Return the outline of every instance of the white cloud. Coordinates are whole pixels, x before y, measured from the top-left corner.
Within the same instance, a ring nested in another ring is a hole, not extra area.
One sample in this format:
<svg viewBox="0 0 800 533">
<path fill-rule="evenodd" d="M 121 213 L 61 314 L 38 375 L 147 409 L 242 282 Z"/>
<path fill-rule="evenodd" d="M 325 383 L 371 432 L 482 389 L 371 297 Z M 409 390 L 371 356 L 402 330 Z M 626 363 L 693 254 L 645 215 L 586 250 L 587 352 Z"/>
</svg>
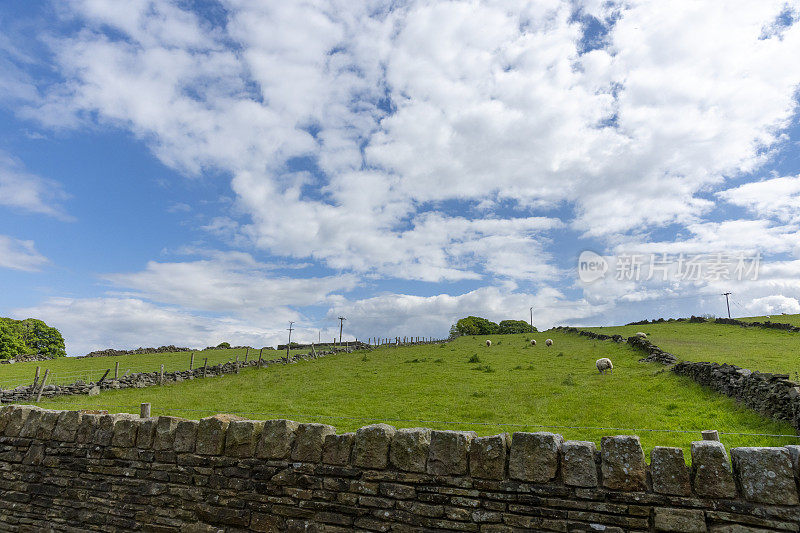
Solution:
<svg viewBox="0 0 800 533">
<path fill-rule="evenodd" d="M 173 344 L 195 348 L 201 348 L 227 341 L 235 345 L 268 346 L 284 342 L 285 336 L 283 329 L 259 325 L 257 320 L 247 321 L 241 319 L 210 317 L 191 313 L 179 308 L 160 306 L 134 298 L 52 298 L 36 306 L 14 310 L 11 315 L 21 318 L 36 317 L 59 329 L 64 334 L 68 355 L 82 355 L 93 350 L 108 348 L 126 349 Z M 266 321 L 261 323 L 275 325 L 278 321 Z"/>
<path fill-rule="evenodd" d="M 12 156 L 0 150 L 0 206 L 6 206 L 34 213 L 49 215 L 64 220 L 72 220 L 72 216 L 66 215 L 60 203 L 67 198 L 60 184 L 53 181 L 41 178 L 26 171 L 22 163 Z"/>
<path fill-rule="evenodd" d="M 800 49 L 800 24 L 782 28 L 780 36 L 760 39 L 784 7 L 784 1 L 742 2 L 722 6 L 715 2 L 585 4 L 584 11 L 607 19 L 612 11 L 618 15 L 604 40 L 606 46 L 581 55 L 583 30 L 570 2 L 412 2 L 390 9 L 381 2 L 254 3 L 229 0 L 227 25 L 215 27 L 165 1 L 119 7 L 116 2 L 93 0 L 69 6 L 86 26 L 83 32 L 53 41 L 65 83 L 51 89 L 45 105 L 28 109 L 46 122 L 71 114 L 118 125 L 139 135 L 166 164 L 193 175 L 210 166 L 230 173 L 238 205 L 253 223 L 211 224 L 210 229 L 241 234 L 276 254 L 316 258 L 334 267 L 419 280 L 465 279 L 484 271 L 490 276 L 532 278 L 553 274 L 548 266 L 521 267 L 521 256 L 541 251 L 542 232 L 509 232 L 501 225 L 480 244 L 430 236 L 426 206 L 460 201 L 460 210 L 481 206 L 470 219 L 509 217 L 496 202 L 511 201 L 526 218 L 542 209 L 571 205 L 576 215 L 570 222 L 576 230 L 608 239 L 618 232 L 641 233 L 668 223 L 698 223 L 712 204 L 696 195 L 727 177 L 758 168 L 777 146 L 796 105 L 794 95 L 800 76 L 795 50 Z M 313 160 L 321 173 L 295 172 L 289 163 L 297 157 Z M 108 38 L 107 27 L 126 38 Z"/>
<path fill-rule="evenodd" d="M 20 240 L 4 235 L 0 235 L 0 268 L 6 268 L 24 271 L 37 271 L 42 266 L 48 263 L 48 259 L 39 253 L 35 248 L 34 241 L 28 240 Z"/>
<path fill-rule="evenodd" d="M 201 310 L 250 316 L 256 312 L 281 313 L 296 320 L 300 315 L 288 308 L 297 308 L 325 303 L 332 292 L 349 291 L 357 285 L 357 278 L 352 275 L 302 278 L 298 277 L 279 277 L 269 272 L 275 269 L 275 265 L 258 263 L 251 255 L 240 252 L 208 252 L 209 258 L 194 261 L 176 262 L 162 262 L 150 261 L 145 269 L 139 272 L 106 274 L 102 277 L 121 289 L 134 291 L 134 295 L 166 304 L 180 306 L 185 309 Z"/>
<path fill-rule="evenodd" d="M 800 176 L 792 177 L 778 177 L 756 182 L 746 183 L 737 187 L 718 192 L 717 196 L 735 205 L 745 207 L 758 216 L 776 218 L 784 222 L 791 222 L 796 223 L 800 222 Z"/>
</svg>

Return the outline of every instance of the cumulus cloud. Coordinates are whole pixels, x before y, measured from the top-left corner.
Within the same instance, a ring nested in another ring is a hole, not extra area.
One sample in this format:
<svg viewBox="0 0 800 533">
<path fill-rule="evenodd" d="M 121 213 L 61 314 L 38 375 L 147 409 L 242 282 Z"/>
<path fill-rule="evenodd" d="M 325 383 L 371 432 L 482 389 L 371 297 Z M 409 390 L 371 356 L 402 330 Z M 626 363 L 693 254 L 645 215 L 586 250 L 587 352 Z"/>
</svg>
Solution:
<svg viewBox="0 0 800 533">
<path fill-rule="evenodd" d="M 0 150 L 0 205 L 34 213 L 52 216 L 62 220 L 72 220 L 71 216 L 67 215 L 61 204 L 67 197 L 60 184 L 51 180 L 44 179 L 26 171 L 23 164 L 16 158 L 7 153 Z"/>
<path fill-rule="evenodd" d="M 38 252 L 35 248 L 34 241 L 28 240 L 20 240 L 4 235 L 0 235 L 0 268 L 5 268 L 24 271 L 37 271 L 42 266 L 48 263 L 48 259 Z"/>
<path fill-rule="evenodd" d="M 800 46 L 800 24 L 790 24 L 766 35 L 784 8 L 784 1 L 727 3 L 689 2 L 674 4 L 585 2 L 576 6 L 569 2 L 411 2 L 393 7 L 384 2 L 254 3 L 228 0 L 225 24 L 216 24 L 164 0 L 119 7 L 112 1 L 72 3 L 67 10 L 86 25 L 83 32 L 53 39 L 58 65 L 69 82 L 49 88 L 46 102 L 27 111 L 45 122 L 69 113 L 128 128 L 145 140 L 164 163 L 191 175 L 212 167 L 228 172 L 239 205 L 250 221 L 209 225 L 213 231 L 233 232 L 276 254 L 319 259 L 330 266 L 410 279 L 455 280 L 481 275 L 527 279 L 553 274 L 548 266 L 523 267 L 518 255 L 534 255 L 549 238 L 546 230 L 489 233 L 483 245 L 452 236 L 431 239 L 426 209 L 435 208 L 447 216 L 447 202 L 461 202 L 472 220 L 513 217 L 492 203 L 510 201 L 525 219 L 567 203 L 576 215 L 566 223 L 585 235 L 612 238 L 615 233 L 642 232 L 669 223 L 698 223 L 713 204 L 698 194 L 732 176 L 758 168 L 777 146 L 797 104 L 794 95 L 800 76 L 795 52 Z M 588 45 L 583 21 L 594 15 L 605 34 Z M 294 168 L 298 160 L 312 162 L 313 173 Z"/>
<path fill-rule="evenodd" d="M 772 218 L 776 218 L 784 222 L 791 222 L 796 223 L 800 222 L 800 176 L 789 176 L 785 177 L 778 177 L 744 184 L 737 187 L 718 192 L 717 196 L 732 204 L 744 207 L 757 216 Z"/>
</svg>

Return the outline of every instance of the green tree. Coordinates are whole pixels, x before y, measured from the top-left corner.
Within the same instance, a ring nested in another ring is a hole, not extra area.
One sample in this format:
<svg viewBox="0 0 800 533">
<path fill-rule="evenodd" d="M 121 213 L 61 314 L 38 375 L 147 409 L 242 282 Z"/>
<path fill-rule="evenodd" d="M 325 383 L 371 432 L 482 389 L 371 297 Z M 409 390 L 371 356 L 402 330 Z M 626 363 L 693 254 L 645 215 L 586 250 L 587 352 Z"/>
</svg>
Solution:
<svg viewBox="0 0 800 533">
<path fill-rule="evenodd" d="M 498 333 L 501 334 L 527 333 L 531 333 L 531 327 L 529 323 L 521 320 L 504 320 L 499 323 Z M 532 331 L 537 331 L 535 327 Z"/>
<path fill-rule="evenodd" d="M 42 321 L 37 319 L 29 318 L 19 322 L 19 327 L 22 339 L 31 352 L 46 355 L 50 357 L 62 357 L 66 355 L 64 339 L 61 334 L 56 328 L 48 326 Z"/>
<path fill-rule="evenodd" d="M 463 335 L 484 335 L 497 333 L 499 326 L 495 323 L 481 317 L 469 316 L 459 320 L 456 324 L 456 329 Z"/>
<path fill-rule="evenodd" d="M 14 324 L 6 320 L 0 320 L 0 359 L 9 359 L 27 352 L 27 348 Z"/>
</svg>

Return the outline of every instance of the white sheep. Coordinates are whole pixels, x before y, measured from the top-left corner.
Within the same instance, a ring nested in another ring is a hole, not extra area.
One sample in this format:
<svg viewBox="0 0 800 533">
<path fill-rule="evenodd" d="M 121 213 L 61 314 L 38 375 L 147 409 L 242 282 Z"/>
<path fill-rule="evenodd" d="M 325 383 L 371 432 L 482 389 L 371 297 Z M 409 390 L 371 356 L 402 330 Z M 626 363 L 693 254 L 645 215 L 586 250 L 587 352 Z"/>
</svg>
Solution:
<svg viewBox="0 0 800 533">
<path fill-rule="evenodd" d="M 613 374 L 613 364 L 609 358 L 601 358 L 596 361 L 596 366 L 599 372 L 602 374 L 604 374 L 606 370 Z"/>
<path fill-rule="evenodd" d="M 488 340 L 486 340 L 486 345 L 487 347 L 491 347 L 491 340 L 486 339 Z"/>
<path fill-rule="evenodd" d="M 643 338 L 647 338 L 647 334 L 643 332 L 637 332 L 635 335 L 635 336 Z"/>
<path fill-rule="evenodd" d="M 537 344 L 535 339 L 531 339 L 530 343 L 532 347 L 533 346 L 537 346 L 535 345 Z"/>
<path fill-rule="evenodd" d="M 545 345 L 549 347 L 553 345 L 553 343 L 552 339 L 547 338 L 545 342 Z"/>
</svg>

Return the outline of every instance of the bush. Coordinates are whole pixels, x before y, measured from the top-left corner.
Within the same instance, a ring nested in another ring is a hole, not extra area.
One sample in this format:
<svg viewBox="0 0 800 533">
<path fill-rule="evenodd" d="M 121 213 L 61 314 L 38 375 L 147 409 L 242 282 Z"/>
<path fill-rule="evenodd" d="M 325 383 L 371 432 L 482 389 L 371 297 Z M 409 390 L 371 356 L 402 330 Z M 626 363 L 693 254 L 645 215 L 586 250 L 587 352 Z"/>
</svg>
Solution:
<svg viewBox="0 0 800 533">
<path fill-rule="evenodd" d="M 528 333 L 532 332 L 531 327 L 529 323 L 521 320 L 504 320 L 499 323 L 498 330 L 498 334 L 515 334 Z M 534 327 L 533 332 L 538 331 Z"/>
<path fill-rule="evenodd" d="M 11 324 L 4 320 L 0 322 L 0 359 L 10 359 L 19 355 L 26 353 L 26 346 L 22 340 L 17 329 Z"/>
<path fill-rule="evenodd" d="M 0 318 L 0 326 L 3 330 L 0 334 L 0 359 L 7 359 L 28 354 L 41 354 L 52 358 L 66 356 L 65 345 L 61 334 L 56 328 L 48 326 L 41 320 L 29 318 L 21 321 L 8 318 Z"/>
<path fill-rule="evenodd" d="M 497 333 L 499 326 L 495 323 L 484 318 L 472 316 L 468 316 L 457 321 L 455 327 L 461 335 L 484 335 Z"/>
<path fill-rule="evenodd" d="M 231 347 L 230 343 L 226 342 L 222 342 L 215 347 L 218 349 L 230 349 Z"/>
</svg>

